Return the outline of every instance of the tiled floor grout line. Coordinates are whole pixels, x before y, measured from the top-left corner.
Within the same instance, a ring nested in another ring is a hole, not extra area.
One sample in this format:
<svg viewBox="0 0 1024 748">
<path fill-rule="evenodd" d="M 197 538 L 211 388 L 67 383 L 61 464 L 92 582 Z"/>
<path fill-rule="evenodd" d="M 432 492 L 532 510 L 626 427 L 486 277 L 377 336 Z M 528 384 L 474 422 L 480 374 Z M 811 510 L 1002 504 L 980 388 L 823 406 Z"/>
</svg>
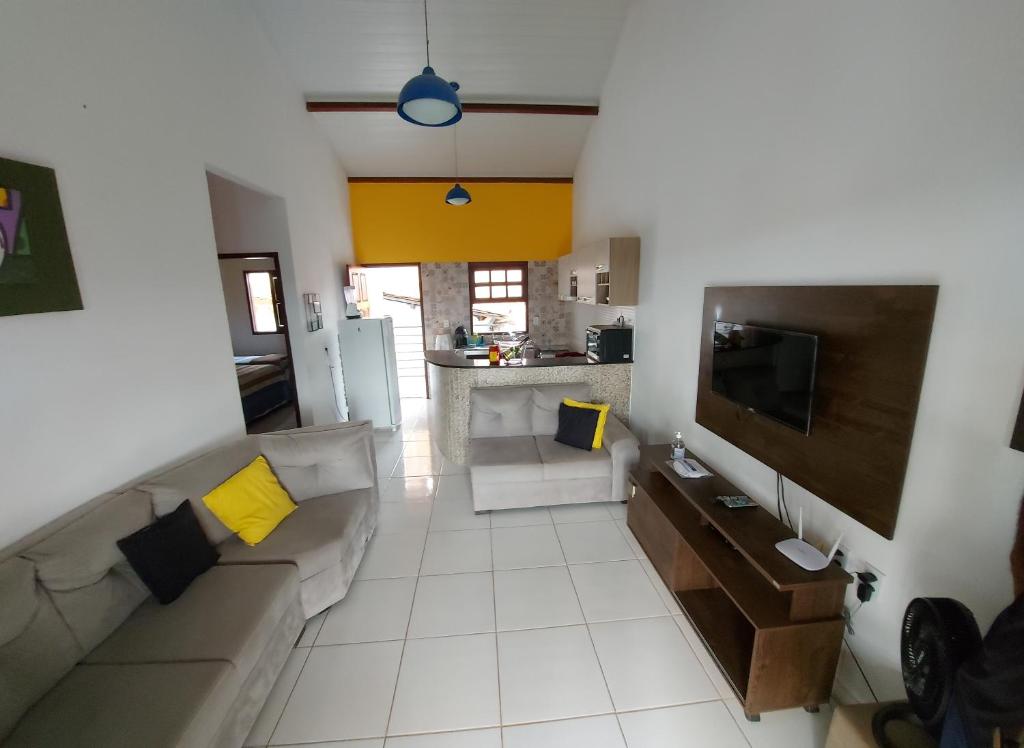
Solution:
<svg viewBox="0 0 1024 748">
<path fill-rule="evenodd" d="M 498 632 L 496 602 L 496 572 L 494 562 L 493 533 L 493 527 L 489 529 L 490 540 L 491 566 L 492 598 L 492 607 L 494 615 L 495 658 L 496 666 L 497 688 L 499 719 L 499 745 L 504 748 L 504 723 L 501 696 L 500 663 L 500 654 L 498 640 Z M 491 514 L 487 513 L 490 521 Z"/>
<path fill-rule="evenodd" d="M 604 668 L 594 642 L 589 620 L 587 618 L 583 605 L 567 562 L 566 562 L 567 570 L 569 574 L 570 582 L 577 600 L 591 646 L 600 671 L 609 697 L 609 701 L 614 712 L 616 706 Z M 622 727 L 621 722 L 616 714 L 615 719 L 618 726 L 623 743 L 628 748 L 624 731 Z M 560 537 L 556 529 L 555 534 L 564 559 L 565 557 L 565 551 Z"/>
<path fill-rule="evenodd" d="M 716 702 L 722 703 L 730 717 L 729 721 L 738 730 L 746 746 L 753 744 L 729 706 L 729 701 L 716 689 L 716 698 L 618 710 L 614 702 L 605 668 L 597 651 L 592 629 L 593 624 L 669 617 L 691 651 L 696 657 L 696 649 L 680 626 L 676 618 L 680 613 L 674 612 L 658 584 L 663 584 L 656 574 L 648 559 L 630 539 L 626 516 L 620 517 L 608 510 L 608 517 L 558 522 L 548 510 L 548 521 L 525 525 L 493 526 L 493 513 L 488 515 L 488 526 L 479 528 L 434 529 L 432 525 L 442 482 L 459 483 L 459 479 L 468 480 L 468 475 L 461 473 L 445 474 L 444 467 L 446 460 L 440 456 L 436 473 L 424 475 L 397 475 L 409 445 L 428 441 L 433 444 L 429 429 L 420 425 L 421 418 L 417 416 L 406 421 L 403 427 L 426 433 L 426 438 L 406 440 L 400 431 L 377 443 L 377 448 L 396 449 L 392 445 L 401 445 L 390 474 L 380 479 L 385 483 L 385 490 L 390 489 L 390 483 L 395 480 L 405 481 L 432 480 L 434 485 L 429 498 L 412 499 L 404 498 L 380 503 L 398 503 L 407 504 L 428 500 L 431 505 L 425 528 L 414 528 L 396 531 L 384 535 L 414 535 L 423 539 L 419 564 L 415 574 L 415 581 L 399 659 L 394 688 L 383 735 L 373 737 L 386 742 L 389 738 L 390 724 L 397 698 L 397 690 L 404 661 L 404 652 L 409 641 L 419 641 L 438 638 L 450 638 L 493 633 L 495 637 L 495 651 L 499 718 L 497 727 L 500 745 L 504 747 L 504 717 L 501 699 L 500 664 L 500 649 L 497 637 L 502 633 L 576 627 L 579 623 L 529 627 L 500 631 L 498 627 L 496 577 L 498 570 L 495 564 L 494 530 L 552 526 L 563 557 L 563 563 L 532 566 L 517 566 L 499 571 L 509 572 L 559 568 L 565 568 L 569 575 L 575 599 L 581 610 L 584 625 L 609 696 L 611 711 L 593 715 L 583 715 L 509 723 L 508 727 L 575 721 L 593 717 L 614 716 L 624 745 L 628 746 L 620 715 L 648 712 Z M 494 625 L 492 631 L 470 632 L 432 636 L 410 637 L 411 623 L 418 594 L 418 582 L 425 576 L 451 576 L 482 573 L 488 570 L 443 572 L 424 575 L 422 570 L 430 534 L 464 532 L 487 529 L 490 543 L 490 571 Z M 627 561 L 639 562 L 646 578 L 666 612 L 654 615 L 614 618 L 607 621 L 588 621 L 571 571 L 572 568 L 599 564 L 622 563 Z M 619 559 L 601 559 L 569 563 L 558 527 L 614 521 L 617 529 L 627 544 L 632 557 Z M 352 644 L 366 644 L 375 642 L 350 642 L 334 645 L 317 645 L 319 633 L 307 651 L 298 675 L 270 734 L 271 741 L 275 732 L 314 649 L 323 646 L 348 646 Z M 402 734 L 402 736 L 437 735 L 478 731 L 482 732 L 495 728 L 479 727 L 429 730 Z M 411 575 L 392 577 L 378 577 L 358 581 L 375 581 L 408 579 Z M 704 661 L 697 656 L 698 665 L 710 680 L 711 675 Z M 429 459 L 432 455 L 410 455 L 411 458 Z M 397 639 L 382 639 L 377 642 L 398 641 Z M 464 501 L 466 497 L 456 496 L 455 501 Z M 318 741 L 308 744 L 329 743 L 334 741 Z M 321 623 L 322 630 L 326 617 Z"/>
<path fill-rule="evenodd" d="M 576 627 L 583 624 L 577 623 L 570 623 L 499 630 L 496 629 L 424 636 L 406 636 L 405 639 L 415 641 L 433 639 L 440 639 L 481 635 L 496 633 L 511 633 Z M 398 637 L 386 639 L 374 639 L 326 644 L 317 644 L 306 647 L 295 647 L 299 649 L 325 649 L 331 647 L 340 647 L 360 644 L 383 643 L 404 640 Z M 655 615 L 626 617 L 591 621 L 596 624 L 651 620 L 657 618 L 675 618 L 677 614 L 664 613 Z M 399 579 L 410 579 L 414 577 L 397 577 L 371 580 L 359 580 L 360 582 L 373 581 L 389 581 Z M 472 575 L 485 574 L 489 572 L 465 572 Z M 547 568 L 562 568 L 560 567 L 543 567 Z"/>
<path fill-rule="evenodd" d="M 729 715 L 730 718 L 743 738 L 747 745 L 753 747 L 753 744 L 732 712 L 728 707 L 728 704 L 725 703 L 725 699 L 722 699 L 723 705 Z"/>
<path fill-rule="evenodd" d="M 390 722 L 392 718 L 404 657 L 405 648 L 409 639 L 408 636 L 411 625 L 412 616 L 414 611 L 419 580 L 426 549 L 426 542 L 424 541 L 419 565 L 416 576 L 410 608 L 400 654 L 398 667 L 396 673 L 395 684 L 389 709 L 384 731 L 385 735 L 385 743 L 390 727 Z M 433 513 L 433 502 L 436 497 L 437 486 L 435 483 L 434 492 L 431 498 L 431 517 Z"/>
<path fill-rule="evenodd" d="M 282 718 L 296 688 L 302 673 L 312 651 L 313 646 L 306 648 L 305 656 L 294 683 L 293 683 L 279 715 L 275 721 L 273 727 L 270 731 L 267 741 L 264 745 L 269 747 Z M 300 648 L 296 647 L 293 651 Z"/>
<path fill-rule="evenodd" d="M 718 694 L 719 698 L 717 700 L 721 702 L 729 715 L 730 718 L 735 725 L 748 746 L 752 746 L 752 744 L 747 736 L 745 732 L 739 724 L 726 703 L 726 700 L 718 690 L 717 686 L 714 683 L 713 675 L 698 655 L 695 647 L 685 635 L 680 628 L 680 633 L 682 636 L 684 641 L 694 655 L 706 677 L 711 681 L 713 686 Z M 659 598 L 662 596 L 658 593 L 657 586 L 659 584 L 668 588 L 660 578 L 656 579 L 652 578 L 650 573 L 645 566 L 641 562 L 641 565 L 650 583 L 656 587 L 655 591 L 659 594 Z M 673 623 L 679 628 L 676 616 L 681 616 L 686 617 L 682 611 L 679 613 L 674 613 L 671 608 L 662 601 L 669 613 L 669 616 L 673 619 Z M 626 529 L 620 526 L 616 523 L 619 530 L 625 536 L 628 529 L 628 524 Z M 630 538 L 626 537 L 626 540 L 632 549 L 632 543 L 629 542 Z M 654 569 L 652 562 L 651 569 Z M 671 589 L 668 593 L 672 594 Z M 643 710 L 634 710 L 638 712 Z M 713 657 L 712 660 L 712 667 L 713 663 Z M 657 573 L 655 569 L 655 574 Z"/>
</svg>

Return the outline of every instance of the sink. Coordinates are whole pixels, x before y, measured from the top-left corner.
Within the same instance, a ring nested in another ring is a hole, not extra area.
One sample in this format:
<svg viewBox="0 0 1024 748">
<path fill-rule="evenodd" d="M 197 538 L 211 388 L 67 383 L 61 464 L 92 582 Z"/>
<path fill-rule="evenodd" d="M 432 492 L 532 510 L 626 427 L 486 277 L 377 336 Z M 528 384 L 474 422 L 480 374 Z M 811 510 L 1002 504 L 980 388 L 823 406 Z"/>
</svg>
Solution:
<svg viewBox="0 0 1024 748">
<path fill-rule="evenodd" d="M 478 359 L 487 358 L 489 354 L 489 347 L 468 347 L 457 350 L 467 359 Z"/>
</svg>

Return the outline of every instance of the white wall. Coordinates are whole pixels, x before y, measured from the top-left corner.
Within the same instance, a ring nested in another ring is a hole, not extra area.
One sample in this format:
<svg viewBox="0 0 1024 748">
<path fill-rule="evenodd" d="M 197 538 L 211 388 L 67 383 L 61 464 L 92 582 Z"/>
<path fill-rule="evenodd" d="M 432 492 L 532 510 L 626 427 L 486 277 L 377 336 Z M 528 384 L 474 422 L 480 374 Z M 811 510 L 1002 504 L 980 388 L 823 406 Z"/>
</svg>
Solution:
<svg viewBox="0 0 1024 748">
<path fill-rule="evenodd" d="M 231 348 L 234 355 L 260 355 L 278 353 L 286 353 L 286 341 L 283 333 L 269 333 L 257 334 L 253 332 L 245 275 L 246 271 L 276 271 L 273 259 L 222 258 L 218 261 L 231 341 Z"/>
<path fill-rule="evenodd" d="M 895 539 L 888 542 L 800 489 L 792 489 L 792 511 L 801 504 L 816 538 L 830 538 L 844 528 L 854 556 L 866 557 L 886 574 L 879 597 L 858 612 L 852 642 L 881 696 L 899 697 L 898 628 L 907 601 L 917 595 L 954 596 L 972 608 L 984 628 L 1012 597 L 1008 563 L 1016 510 L 1024 488 L 1024 454 L 1007 448 L 1024 381 L 1024 296 L 1020 289 L 1024 272 L 1024 5 L 1016 0 L 908 0 L 881 2 L 638 0 L 633 6 L 575 180 L 574 234 L 579 245 L 604 236 L 638 233 L 643 241 L 632 415 L 643 437 L 665 441 L 676 428 L 750 494 L 769 501 L 774 477 L 769 469 L 694 423 L 703 287 L 713 284 L 936 283 L 941 287 L 916 431 Z M 855 697 L 864 691 L 845 661 L 838 686 Z"/>
<path fill-rule="evenodd" d="M 324 346 L 337 364 L 336 321 L 340 296 L 340 267 L 351 258 L 345 179 L 329 146 L 305 111 L 301 94 L 283 76 L 267 40 L 239 0 L 210 3 L 199 0 L 77 3 L 52 0 L 9 0 L 3 4 L 0 43 L 0 95 L 3 107 L 0 154 L 55 167 L 85 310 L 0 318 L 0 476 L 0 546 L 98 493 L 244 431 L 217 264 L 206 169 L 285 199 L 293 267 L 292 293 L 321 292 L 326 328 L 313 334 L 296 331 L 292 346 L 305 363 L 297 378 L 308 423 L 336 420 Z"/>
</svg>

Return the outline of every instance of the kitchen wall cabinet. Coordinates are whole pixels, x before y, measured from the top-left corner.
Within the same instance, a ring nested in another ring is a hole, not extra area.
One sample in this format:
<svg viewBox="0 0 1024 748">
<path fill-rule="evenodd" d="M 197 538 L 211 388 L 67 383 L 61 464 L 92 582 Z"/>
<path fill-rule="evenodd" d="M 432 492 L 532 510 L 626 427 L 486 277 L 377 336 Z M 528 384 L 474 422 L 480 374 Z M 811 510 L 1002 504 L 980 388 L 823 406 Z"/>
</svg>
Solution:
<svg viewBox="0 0 1024 748">
<path fill-rule="evenodd" d="M 575 262 L 576 256 L 574 252 L 569 254 L 560 256 L 558 260 L 558 297 L 560 301 L 576 301 L 576 269 Z"/>
<path fill-rule="evenodd" d="M 564 258 L 567 270 L 574 270 L 577 278 L 579 303 L 616 306 L 634 306 L 638 304 L 639 266 L 640 241 L 639 237 L 614 237 L 583 246 Z"/>
<path fill-rule="evenodd" d="M 599 251 L 597 244 L 590 244 L 579 248 L 573 252 L 575 259 L 574 263 L 576 267 L 578 290 L 578 303 L 596 304 L 596 278 L 595 259 L 598 255 Z"/>
</svg>

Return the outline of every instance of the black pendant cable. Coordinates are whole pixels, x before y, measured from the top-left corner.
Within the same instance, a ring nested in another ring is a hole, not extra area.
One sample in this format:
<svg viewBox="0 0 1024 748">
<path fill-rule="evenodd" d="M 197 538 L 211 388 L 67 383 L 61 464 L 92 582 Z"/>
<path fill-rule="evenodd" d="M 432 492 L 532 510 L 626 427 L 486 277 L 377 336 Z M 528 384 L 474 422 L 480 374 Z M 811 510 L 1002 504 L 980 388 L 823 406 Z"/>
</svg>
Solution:
<svg viewBox="0 0 1024 748">
<path fill-rule="evenodd" d="M 453 151 L 455 171 L 455 184 L 448 192 L 445 198 L 445 202 L 450 205 L 457 206 L 461 206 L 469 204 L 472 200 L 469 192 L 459 184 L 458 180 L 459 176 L 457 139 L 457 126 L 452 126 L 453 138 Z"/>
<path fill-rule="evenodd" d="M 792 530 L 793 524 L 789 512 L 785 494 L 785 487 L 784 478 L 779 471 L 776 471 L 777 477 L 776 490 L 777 488 L 777 513 L 780 520 L 787 524 Z M 783 517 L 783 510 L 785 514 Z"/>
</svg>

